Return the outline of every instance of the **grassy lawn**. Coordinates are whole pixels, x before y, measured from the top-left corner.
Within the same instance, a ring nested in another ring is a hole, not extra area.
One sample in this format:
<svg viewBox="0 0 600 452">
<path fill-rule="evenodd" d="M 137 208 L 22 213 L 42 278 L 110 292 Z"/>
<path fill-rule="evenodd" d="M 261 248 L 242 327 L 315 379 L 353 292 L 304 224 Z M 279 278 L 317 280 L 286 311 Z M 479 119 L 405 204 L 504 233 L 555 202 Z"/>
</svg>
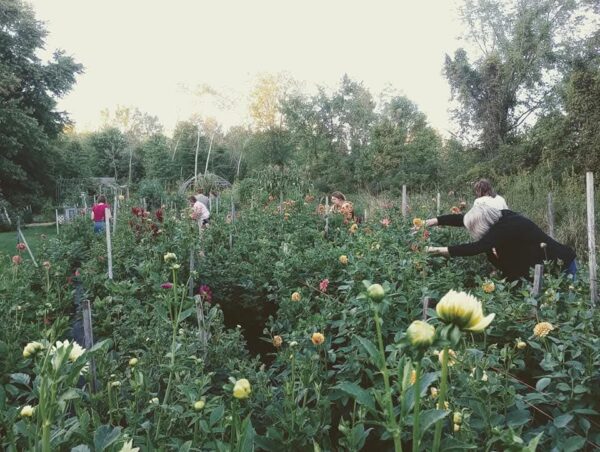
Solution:
<svg viewBox="0 0 600 452">
<path fill-rule="evenodd" d="M 44 234 L 48 237 L 54 237 L 56 234 L 56 226 L 41 226 L 39 227 L 29 227 L 22 230 L 28 244 L 37 260 L 36 250 L 39 244 L 42 240 L 40 235 Z M 16 231 L 6 232 L 0 233 L 0 255 L 7 255 L 11 256 L 16 254 Z M 28 252 L 26 251 L 21 253 L 24 259 L 30 259 Z"/>
</svg>

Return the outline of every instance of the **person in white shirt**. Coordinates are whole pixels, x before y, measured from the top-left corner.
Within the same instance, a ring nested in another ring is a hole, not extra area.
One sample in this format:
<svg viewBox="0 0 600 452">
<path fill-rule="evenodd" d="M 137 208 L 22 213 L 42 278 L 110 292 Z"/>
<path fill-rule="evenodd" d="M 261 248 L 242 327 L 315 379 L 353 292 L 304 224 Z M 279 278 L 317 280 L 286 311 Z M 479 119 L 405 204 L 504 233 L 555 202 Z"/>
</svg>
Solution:
<svg viewBox="0 0 600 452">
<path fill-rule="evenodd" d="M 473 206 L 484 205 L 500 210 L 507 210 L 508 206 L 504 198 L 496 193 L 493 188 L 489 180 L 485 179 L 481 179 L 475 183 L 474 187 L 477 198 L 474 202 Z"/>
<path fill-rule="evenodd" d="M 209 223 L 210 213 L 207 207 L 201 202 L 197 200 L 195 196 L 189 196 L 188 200 L 192 209 L 191 218 L 197 221 L 199 227 L 204 227 Z"/>
</svg>

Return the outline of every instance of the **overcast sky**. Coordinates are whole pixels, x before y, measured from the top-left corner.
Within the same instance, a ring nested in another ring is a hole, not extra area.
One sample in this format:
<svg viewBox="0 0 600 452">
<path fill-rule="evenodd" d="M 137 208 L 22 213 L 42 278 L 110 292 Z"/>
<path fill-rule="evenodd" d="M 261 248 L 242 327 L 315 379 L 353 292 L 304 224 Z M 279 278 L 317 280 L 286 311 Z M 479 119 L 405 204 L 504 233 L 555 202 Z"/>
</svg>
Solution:
<svg viewBox="0 0 600 452">
<path fill-rule="evenodd" d="M 45 22 L 48 32 L 46 51 L 63 49 L 86 67 L 72 91 L 59 103 L 59 107 L 69 112 L 79 131 L 94 130 L 100 123 L 100 110 L 107 108 L 113 111 L 117 105 L 134 107 L 158 117 L 169 132 L 178 120 L 188 119 L 193 113 L 213 117 L 226 126 L 247 122 L 247 98 L 258 74 L 284 72 L 303 83 L 308 90 L 318 84 L 334 88 L 345 72 L 354 80 L 362 81 L 376 98 L 383 89 L 390 86 L 416 103 L 427 116 L 431 124 L 447 136 L 446 129 L 452 129 L 448 113 L 450 93 L 448 85 L 441 73 L 445 53 L 452 54 L 460 44 L 458 38 L 461 28 L 456 9 L 457 0 L 372 0 L 368 1 L 314 0 L 291 1 L 279 0 L 179 0 L 163 1 L 143 0 L 30 0 L 38 19 Z M 184 88 L 207 84 L 236 100 L 229 110 L 218 106 L 207 97 L 195 96 Z"/>
</svg>

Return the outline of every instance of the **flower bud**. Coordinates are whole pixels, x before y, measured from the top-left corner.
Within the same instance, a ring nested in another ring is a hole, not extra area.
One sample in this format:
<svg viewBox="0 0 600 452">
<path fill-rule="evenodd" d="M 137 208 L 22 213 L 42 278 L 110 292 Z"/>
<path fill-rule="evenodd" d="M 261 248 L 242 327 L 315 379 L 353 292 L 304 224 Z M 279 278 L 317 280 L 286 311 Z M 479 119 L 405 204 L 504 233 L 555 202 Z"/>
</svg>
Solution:
<svg viewBox="0 0 600 452">
<path fill-rule="evenodd" d="M 381 285 L 379 284 L 372 284 L 367 290 L 368 297 L 375 302 L 381 302 L 383 299 L 385 295 L 385 291 Z"/>
<path fill-rule="evenodd" d="M 425 348 L 432 344 L 435 336 L 435 328 L 431 325 L 426 322 L 419 320 L 413 321 L 406 331 L 407 337 L 411 345 L 418 348 Z"/>
<path fill-rule="evenodd" d="M 460 412 L 454 412 L 453 415 L 453 423 L 456 424 L 460 425 L 462 422 L 462 413 Z"/>
<path fill-rule="evenodd" d="M 195 411 L 201 411 L 205 406 L 205 401 L 203 400 L 199 400 L 194 403 L 193 407 Z"/>
<path fill-rule="evenodd" d="M 131 367 L 135 367 L 138 363 L 138 359 L 134 357 L 129 360 L 129 366 Z"/>
<path fill-rule="evenodd" d="M 527 346 L 527 344 L 523 341 L 518 341 L 516 347 L 518 348 L 516 349 L 522 350 L 526 348 Z"/>
</svg>

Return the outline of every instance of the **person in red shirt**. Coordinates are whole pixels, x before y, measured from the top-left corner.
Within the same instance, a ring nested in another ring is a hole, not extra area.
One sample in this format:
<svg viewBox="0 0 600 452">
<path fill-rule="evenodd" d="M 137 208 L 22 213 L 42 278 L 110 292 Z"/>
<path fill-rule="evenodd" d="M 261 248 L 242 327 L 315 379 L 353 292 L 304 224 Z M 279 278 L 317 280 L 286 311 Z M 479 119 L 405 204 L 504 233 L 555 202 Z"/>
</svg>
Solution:
<svg viewBox="0 0 600 452">
<path fill-rule="evenodd" d="M 103 232 L 105 228 L 105 210 L 110 207 L 106 202 L 106 197 L 102 195 L 98 197 L 98 203 L 93 205 L 92 209 L 91 218 L 94 223 L 94 232 L 99 233 Z"/>
</svg>

